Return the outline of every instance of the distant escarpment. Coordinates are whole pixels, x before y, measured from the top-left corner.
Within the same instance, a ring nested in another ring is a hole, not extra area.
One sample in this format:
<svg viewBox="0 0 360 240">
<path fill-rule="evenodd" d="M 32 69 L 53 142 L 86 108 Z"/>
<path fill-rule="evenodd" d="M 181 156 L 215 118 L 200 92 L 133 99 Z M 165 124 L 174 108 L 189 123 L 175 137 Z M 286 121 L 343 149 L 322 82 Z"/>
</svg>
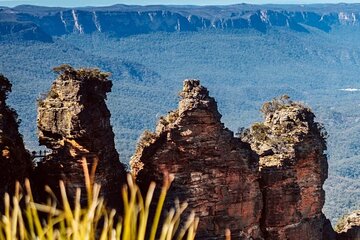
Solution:
<svg viewBox="0 0 360 240">
<path fill-rule="evenodd" d="M 145 132 L 140 141 L 137 150 L 130 163 L 139 185 L 146 189 L 151 180 L 161 184 L 163 172 L 167 172 L 175 175 L 169 194 L 169 202 L 173 202 L 176 198 L 189 203 L 190 208 L 194 209 L 197 216 L 201 216 L 197 235 L 197 239 L 220 239 L 224 235 L 226 227 L 231 229 L 232 236 L 237 240 L 240 236 L 244 239 L 262 239 L 259 222 L 262 209 L 262 198 L 259 185 L 258 162 L 257 155 L 251 150 L 249 145 L 234 137 L 232 132 L 225 128 L 221 120 L 221 116 L 217 109 L 217 105 L 214 99 L 210 97 L 207 89 L 199 84 L 199 80 L 185 80 L 178 109 L 171 112 L 166 116 L 161 118 L 154 133 Z"/>
<path fill-rule="evenodd" d="M 0 152 L 0 167 L 1 171 L 0 178 L 0 202 L 2 202 L 4 192 L 13 193 L 15 188 L 15 182 L 18 181 L 22 183 L 24 179 L 29 177 L 32 171 L 33 164 L 32 163 L 29 152 L 25 149 L 22 137 L 18 129 L 17 113 L 6 105 L 6 101 L 8 93 L 11 92 L 12 85 L 7 78 L 0 74 Z M 1 208 L 3 207 L 2 203 L 0 207 Z"/>
<path fill-rule="evenodd" d="M 260 184 L 262 190 L 264 202 L 264 207 L 261 221 L 262 228 L 267 239 L 311 239 L 316 240 L 323 239 L 324 229 L 328 223 L 322 212 L 325 199 L 325 193 L 322 187 L 327 176 L 328 172 L 327 158 L 324 152 L 326 150 L 325 133 L 321 125 L 313 121 L 315 117 L 311 110 L 301 104 L 290 101 L 286 95 L 264 104 L 262 110 L 265 120 L 261 123 L 257 123 L 244 133 L 243 140 L 248 142 L 260 157 L 259 169 L 261 177 Z"/>
<path fill-rule="evenodd" d="M 24 5 L 13 8 L 0 8 L 0 33 L 4 39 L 16 37 L 22 40 L 37 40 L 47 42 L 52 41 L 52 37 L 75 33 L 79 34 L 106 33 L 117 37 L 158 32 L 187 32 L 216 29 L 224 30 L 252 29 L 265 33 L 270 29 L 276 27 L 281 27 L 298 32 L 308 32 L 312 29 L 328 32 L 337 26 L 347 25 L 358 28 L 360 16 L 360 6 L 351 4 L 327 5 L 259 5 L 237 4 L 239 5 L 219 6 L 139 6 L 117 5 L 106 7 L 67 8 L 50 8 Z"/>
<path fill-rule="evenodd" d="M 56 190 L 60 179 L 64 181 L 71 196 L 75 196 L 75 188 L 81 188 L 84 197 L 85 190 L 83 169 L 82 165 L 85 158 L 90 170 L 97 163 L 95 182 L 101 184 L 102 188 L 101 194 L 109 201 L 110 206 L 116 206 L 117 202 L 112 200 L 119 198 L 122 185 L 125 181 L 126 175 L 125 167 L 120 163 L 118 154 L 115 148 L 113 131 L 110 122 L 110 113 L 105 102 L 107 92 L 111 91 L 112 83 L 108 78 L 108 74 L 95 69 L 75 69 L 67 65 L 54 69 L 59 75 L 45 98 L 38 100 L 38 120 L 39 142 L 52 150 L 52 153 L 47 156 L 39 163 L 36 171 L 39 184 L 47 184 Z"/>
<path fill-rule="evenodd" d="M 34 23 L 30 22 L 5 21 L 0 21 L 0 40 L 3 41 L 8 41 L 12 42 L 17 41 L 34 41 L 49 42 L 53 42 L 52 37 L 46 33 L 45 34 L 44 30 Z"/>
</svg>

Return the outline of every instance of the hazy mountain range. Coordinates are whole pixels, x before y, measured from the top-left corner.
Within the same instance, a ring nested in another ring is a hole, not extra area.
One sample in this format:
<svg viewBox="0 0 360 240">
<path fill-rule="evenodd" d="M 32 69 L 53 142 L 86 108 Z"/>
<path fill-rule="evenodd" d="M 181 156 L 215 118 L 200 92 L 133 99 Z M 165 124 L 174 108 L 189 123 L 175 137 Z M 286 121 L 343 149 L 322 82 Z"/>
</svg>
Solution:
<svg viewBox="0 0 360 240">
<path fill-rule="evenodd" d="M 228 6 L 139 6 L 117 5 L 106 7 L 88 7 L 71 9 L 67 8 L 39 7 L 24 5 L 12 8 L 1 7 L 0 12 L 0 31 L 3 39 L 14 34 L 18 38 L 48 42 L 52 41 L 52 37 L 72 33 L 87 34 L 96 32 L 109 34 L 118 37 L 162 31 L 167 32 L 190 32 L 208 29 L 255 29 L 261 32 L 265 32 L 273 26 L 284 27 L 299 32 L 309 32 L 308 27 L 312 27 L 328 33 L 334 26 L 343 25 L 359 25 L 360 10 L 360 4 L 316 5 L 264 5 L 263 6 L 240 4 Z"/>
</svg>

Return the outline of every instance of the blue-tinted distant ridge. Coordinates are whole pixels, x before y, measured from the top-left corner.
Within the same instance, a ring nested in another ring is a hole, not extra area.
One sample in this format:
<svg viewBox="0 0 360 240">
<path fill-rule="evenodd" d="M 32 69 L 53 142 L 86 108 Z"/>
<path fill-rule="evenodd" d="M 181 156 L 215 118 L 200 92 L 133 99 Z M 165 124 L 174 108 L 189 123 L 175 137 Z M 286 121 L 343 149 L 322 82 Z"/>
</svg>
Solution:
<svg viewBox="0 0 360 240">
<path fill-rule="evenodd" d="M 224 6 L 164 6 L 160 5 L 146 6 L 132 6 L 123 4 L 105 7 L 92 7 L 70 8 L 43 7 L 27 5 L 22 5 L 12 8 L 0 7 L 0 27 L 1 39 L 37 40 L 51 43 L 52 37 L 70 34 L 90 34 L 96 32 L 106 33 L 116 37 L 157 32 L 184 32 L 214 29 L 230 30 L 243 29 L 254 29 L 263 33 L 274 27 L 283 27 L 298 32 L 308 32 L 312 27 L 325 32 L 331 31 L 334 26 L 343 25 L 359 26 L 360 12 L 360 4 L 325 4 L 303 5 L 253 5 L 243 4 Z"/>
</svg>

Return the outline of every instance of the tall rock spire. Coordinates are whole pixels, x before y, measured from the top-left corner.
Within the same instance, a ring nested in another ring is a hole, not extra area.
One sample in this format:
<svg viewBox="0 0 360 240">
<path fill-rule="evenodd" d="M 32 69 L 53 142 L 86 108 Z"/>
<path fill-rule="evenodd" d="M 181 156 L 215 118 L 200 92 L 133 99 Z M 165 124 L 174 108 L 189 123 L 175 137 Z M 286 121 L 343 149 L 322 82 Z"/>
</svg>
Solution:
<svg viewBox="0 0 360 240">
<path fill-rule="evenodd" d="M 12 85 L 7 78 L 0 74 L 0 152 L 0 167 L 1 171 L 0 178 L 0 199 L 2 199 L 5 192 L 13 193 L 14 189 L 16 180 L 17 181 L 23 182 L 24 179 L 30 176 L 32 169 L 32 163 L 29 152 L 25 149 L 22 137 L 18 129 L 17 113 L 6 105 L 6 101 L 8 93 L 11 92 Z"/>
<path fill-rule="evenodd" d="M 84 178 L 81 160 L 85 157 L 90 165 L 94 163 L 94 159 L 98 159 L 98 163 L 95 178 L 95 182 L 99 183 L 103 186 L 101 193 L 110 204 L 115 206 L 121 197 L 120 193 L 122 185 L 125 181 L 126 175 L 125 167 L 120 163 L 118 154 L 115 148 L 114 139 L 114 135 L 110 121 L 110 113 L 105 102 L 106 94 L 111 91 L 112 83 L 108 78 L 108 74 L 101 72 L 97 69 L 75 69 L 67 65 L 55 69 L 59 74 L 46 97 L 39 100 L 38 107 L 38 120 L 39 142 L 52 150 L 52 153 L 41 161 L 37 170 L 41 178 L 41 182 L 49 184 L 51 187 L 56 188 L 59 180 L 63 180 L 67 185 L 69 191 L 73 191 L 79 187 L 85 192 Z"/>
<path fill-rule="evenodd" d="M 325 200 L 325 193 L 323 189 L 323 185 L 328 173 L 327 159 L 324 152 L 326 148 L 325 133 L 321 125 L 314 121 L 315 117 L 311 110 L 301 104 L 290 101 L 287 95 L 269 102 L 264 104 L 262 110 L 265 118 L 264 122 L 254 124 L 244 135 L 243 140 L 249 142 L 251 146 L 260 156 L 260 171 L 261 179 L 260 183 L 263 194 L 264 202 L 263 216 L 261 220 L 263 229 L 266 239 L 278 240 L 289 239 L 301 239 L 316 240 L 323 239 L 323 232 L 330 233 L 323 229 L 329 223 L 323 215 L 322 210 Z"/>
<path fill-rule="evenodd" d="M 163 172 L 174 174 L 175 179 L 168 194 L 169 202 L 173 202 L 176 198 L 189 203 L 190 209 L 194 209 L 196 214 L 200 217 L 197 239 L 217 239 L 224 237 L 225 229 L 229 228 L 234 239 L 251 239 L 260 239 L 262 234 L 259 227 L 262 205 L 262 199 L 258 181 L 258 156 L 252 152 L 249 145 L 242 142 L 238 138 L 234 138 L 233 133 L 226 128 L 220 120 L 221 116 L 217 109 L 217 103 L 209 94 L 208 90 L 200 84 L 199 80 L 185 80 L 178 109 L 170 112 L 166 117 L 161 117 L 154 133 L 145 132 L 131 161 L 132 172 L 137 176 L 137 181 L 145 190 L 150 181 L 154 181 L 161 185 Z"/>
</svg>

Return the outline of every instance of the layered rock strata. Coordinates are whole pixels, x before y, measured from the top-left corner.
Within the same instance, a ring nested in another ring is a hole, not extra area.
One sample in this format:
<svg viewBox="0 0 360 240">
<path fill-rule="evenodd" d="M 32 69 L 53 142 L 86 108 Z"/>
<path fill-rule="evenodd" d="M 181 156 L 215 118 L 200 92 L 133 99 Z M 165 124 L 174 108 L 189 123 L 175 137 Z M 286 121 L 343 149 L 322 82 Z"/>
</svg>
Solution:
<svg viewBox="0 0 360 240">
<path fill-rule="evenodd" d="M 45 157 L 39 164 L 37 171 L 40 183 L 49 185 L 56 190 L 59 180 L 63 180 L 69 189 L 69 196 L 74 196 L 75 188 L 82 188 L 83 200 L 85 200 L 85 188 L 82 162 L 86 159 L 90 169 L 97 162 L 95 181 L 102 186 L 101 194 L 109 202 L 110 206 L 118 207 L 122 185 L 126 176 L 125 167 L 120 163 L 118 154 L 115 148 L 114 135 L 110 121 L 110 113 L 105 102 L 106 94 L 111 91 L 112 83 L 108 78 L 108 74 L 101 72 L 96 69 L 74 69 L 67 65 L 54 69 L 59 74 L 46 97 L 38 101 L 38 118 L 39 142 L 52 150 L 51 154 Z"/>
<path fill-rule="evenodd" d="M 266 239 L 278 240 L 289 239 L 298 239 L 317 240 L 324 239 L 323 233 L 329 234 L 328 229 L 324 232 L 324 226 L 328 223 L 322 212 L 325 199 L 325 193 L 322 187 L 328 172 L 327 158 L 324 152 L 326 148 L 325 133 L 322 127 L 314 121 L 315 117 L 311 110 L 301 104 L 290 101 L 287 95 L 264 104 L 262 110 L 265 118 L 264 122 L 255 124 L 243 134 L 243 140 L 251 144 L 252 149 L 258 153 L 260 162 L 259 166 L 261 178 L 260 183 L 264 200 L 264 205 L 261 225 Z"/>
<path fill-rule="evenodd" d="M 220 120 L 221 116 L 217 109 L 217 104 L 213 98 L 209 96 L 208 90 L 200 84 L 199 80 L 185 80 L 178 109 L 161 118 L 154 133 L 145 132 L 140 141 L 136 152 L 130 162 L 133 174 L 136 175 L 137 181 L 142 188 L 146 189 L 151 180 L 161 186 L 164 171 L 174 175 L 175 179 L 168 194 L 169 205 L 177 198 L 181 201 L 188 201 L 190 209 L 194 209 L 196 214 L 201 218 L 196 239 L 222 239 L 226 228 L 230 228 L 233 239 L 262 239 L 259 223 L 262 206 L 262 199 L 258 181 L 258 159 L 256 154 L 251 150 L 249 145 L 234 137 L 232 132 L 227 129 Z"/>
<path fill-rule="evenodd" d="M 3 199 L 4 192 L 12 193 L 14 190 L 16 181 L 23 182 L 25 178 L 29 177 L 32 171 L 32 163 L 29 152 L 25 149 L 22 137 L 18 129 L 17 113 L 6 105 L 6 101 L 8 93 L 11 92 L 12 85 L 7 78 L 0 74 L 0 152 L 0 167 L 1 171 L 0 178 L 0 199 Z M 0 209 L 3 205 L 1 203 Z"/>
</svg>

